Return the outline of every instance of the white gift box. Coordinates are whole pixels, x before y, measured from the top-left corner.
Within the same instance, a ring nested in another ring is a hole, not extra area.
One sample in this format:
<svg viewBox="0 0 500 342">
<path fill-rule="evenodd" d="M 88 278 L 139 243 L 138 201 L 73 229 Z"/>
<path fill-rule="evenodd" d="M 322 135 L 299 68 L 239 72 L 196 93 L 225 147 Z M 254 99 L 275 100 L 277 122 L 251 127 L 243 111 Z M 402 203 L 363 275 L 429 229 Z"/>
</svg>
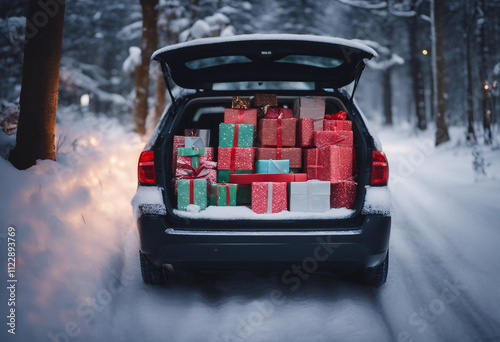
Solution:
<svg viewBox="0 0 500 342">
<path fill-rule="evenodd" d="M 322 212 L 330 210 L 330 182 L 328 181 L 310 180 L 306 182 L 290 182 L 290 212 Z"/>
</svg>

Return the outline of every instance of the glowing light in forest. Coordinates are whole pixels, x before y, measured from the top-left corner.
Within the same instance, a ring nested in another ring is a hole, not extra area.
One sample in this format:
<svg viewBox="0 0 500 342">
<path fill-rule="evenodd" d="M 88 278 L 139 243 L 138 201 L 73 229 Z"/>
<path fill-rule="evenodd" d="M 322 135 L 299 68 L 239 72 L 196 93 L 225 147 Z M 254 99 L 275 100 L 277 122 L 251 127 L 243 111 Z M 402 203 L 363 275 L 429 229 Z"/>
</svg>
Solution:
<svg viewBox="0 0 500 342">
<path fill-rule="evenodd" d="M 81 106 L 87 107 L 89 104 L 90 98 L 89 94 L 83 94 L 80 99 Z"/>
<path fill-rule="evenodd" d="M 428 51 L 424 49 L 422 52 L 423 55 L 427 55 L 428 53 Z"/>
</svg>

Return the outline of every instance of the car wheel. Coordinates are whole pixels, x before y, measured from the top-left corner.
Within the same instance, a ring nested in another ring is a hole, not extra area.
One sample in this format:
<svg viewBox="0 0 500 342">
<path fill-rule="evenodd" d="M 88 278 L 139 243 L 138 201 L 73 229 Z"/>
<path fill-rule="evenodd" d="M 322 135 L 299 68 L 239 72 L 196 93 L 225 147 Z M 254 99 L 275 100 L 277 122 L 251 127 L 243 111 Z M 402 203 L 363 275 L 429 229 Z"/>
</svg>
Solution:
<svg viewBox="0 0 500 342">
<path fill-rule="evenodd" d="M 147 259 L 146 255 L 139 251 L 140 258 L 141 272 L 144 283 L 151 285 L 162 285 L 166 284 L 167 278 L 166 274 L 162 268 L 157 266 L 153 264 Z"/>
<path fill-rule="evenodd" d="M 375 287 L 379 287 L 385 283 L 387 278 L 389 261 L 389 252 L 387 252 L 386 258 L 379 265 L 372 267 L 365 267 L 360 273 L 360 279 L 363 284 Z"/>
</svg>

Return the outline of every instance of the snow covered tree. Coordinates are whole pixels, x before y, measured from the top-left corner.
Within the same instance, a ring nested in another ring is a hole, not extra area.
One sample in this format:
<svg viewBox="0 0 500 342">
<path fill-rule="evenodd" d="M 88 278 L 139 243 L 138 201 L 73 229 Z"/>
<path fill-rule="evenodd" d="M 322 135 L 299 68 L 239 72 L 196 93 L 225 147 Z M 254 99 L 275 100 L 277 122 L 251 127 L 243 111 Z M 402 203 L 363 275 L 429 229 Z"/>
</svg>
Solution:
<svg viewBox="0 0 500 342">
<path fill-rule="evenodd" d="M 433 107 L 436 119 L 436 146 L 449 140 L 448 129 L 446 121 L 447 107 L 446 78 L 446 69 L 444 45 L 444 35 L 443 24 L 444 14 L 443 12 L 444 0 L 431 0 L 431 18 L 433 47 L 432 52 L 433 85 L 434 89 L 433 96 Z"/>
<path fill-rule="evenodd" d="M 157 10 L 158 0 L 140 0 L 143 13 L 143 25 L 141 43 L 141 63 L 135 68 L 135 86 L 136 96 L 134 102 L 134 114 L 135 131 L 139 134 L 144 135 L 146 132 L 146 118 L 148 114 L 149 73 L 150 61 L 152 53 L 156 50 L 158 41 L 157 28 Z"/>
<path fill-rule="evenodd" d="M 19 169 L 26 169 L 35 164 L 38 159 L 56 159 L 54 142 L 59 80 L 59 71 L 61 55 L 65 5 L 64 1 L 53 2 L 48 5 L 37 0 L 30 0 L 26 28 L 22 82 L 20 101 L 20 111 L 16 142 L 16 146 L 12 151 L 9 157 L 10 162 Z"/>
</svg>

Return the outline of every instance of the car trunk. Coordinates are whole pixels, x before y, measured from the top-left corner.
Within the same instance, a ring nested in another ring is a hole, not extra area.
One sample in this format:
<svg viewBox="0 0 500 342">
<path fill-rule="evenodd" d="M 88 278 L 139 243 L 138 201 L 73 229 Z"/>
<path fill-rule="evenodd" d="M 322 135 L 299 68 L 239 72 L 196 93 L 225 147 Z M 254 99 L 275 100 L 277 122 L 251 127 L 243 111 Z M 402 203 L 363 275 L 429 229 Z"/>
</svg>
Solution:
<svg viewBox="0 0 500 342">
<path fill-rule="evenodd" d="M 365 188 L 369 181 L 364 170 L 369 169 L 367 159 L 369 142 L 366 141 L 366 135 L 362 133 L 366 130 L 363 122 L 350 103 L 340 99 L 336 96 L 325 96 L 326 113 L 334 113 L 343 110 L 349 113 L 347 118 L 352 121 L 353 131 L 353 144 L 359 171 L 353 175 L 357 184 L 355 201 L 351 210 L 343 209 L 333 209 L 331 215 L 319 215 L 308 213 L 290 213 L 290 217 L 286 217 L 286 213 L 249 216 L 250 210 L 239 217 L 237 213 L 231 212 L 235 207 L 225 207 L 218 218 L 216 211 L 209 212 L 192 213 L 176 210 L 178 204 L 175 188 L 175 176 L 172 153 L 174 140 L 174 136 L 183 136 L 186 129 L 207 129 L 211 131 L 210 140 L 207 144 L 214 148 L 214 161 L 218 162 L 218 154 L 219 138 L 217 133 L 219 126 L 224 120 L 224 108 L 231 108 L 232 96 L 218 94 L 209 97 L 193 95 L 185 105 L 178 109 L 178 114 L 171 122 L 170 128 L 164 128 L 172 133 L 168 134 L 163 146 L 163 169 L 168 171 L 164 180 L 165 189 L 164 193 L 170 227 L 203 230 L 274 230 L 278 228 L 282 230 L 340 229 L 353 228 L 357 227 L 363 219 L 361 213 L 364 198 Z M 278 105 L 292 108 L 299 95 L 282 94 L 278 96 Z M 303 169 L 294 171 L 303 173 Z M 245 205 L 251 207 L 250 203 Z"/>
</svg>

